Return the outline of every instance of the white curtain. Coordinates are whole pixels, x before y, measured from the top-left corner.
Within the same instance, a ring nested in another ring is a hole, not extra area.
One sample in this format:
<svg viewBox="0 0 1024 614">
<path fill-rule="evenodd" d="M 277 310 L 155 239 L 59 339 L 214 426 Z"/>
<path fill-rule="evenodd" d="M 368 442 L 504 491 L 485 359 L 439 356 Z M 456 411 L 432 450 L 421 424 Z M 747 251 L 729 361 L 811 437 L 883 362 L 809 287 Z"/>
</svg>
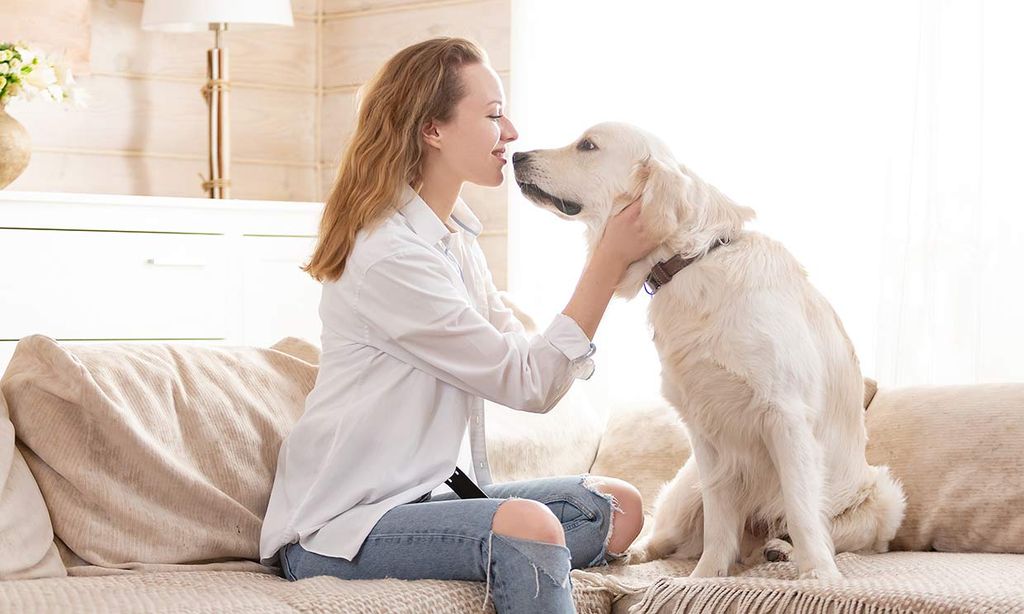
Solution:
<svg viewBox="0 0 1024 614">
<path fill-rule="evenodd" d="M 678 159 L 738 202 L 758 211 L 754 228 L 781 240 L 807 269 L 813 282 L 835 306 L 858 350 L 864 373 L 888 385 L 1024 380 L 1024 329 L 1018 319 L 1024 291 L 1019 268 L 1024 261 L 1024 190 L 1018 177 L 1024 164 L 1024 4 L 1016 0 L 867 0 L 859 2 L 719 0 L 679 1 L 513 0 L 510 114 L 521 133 L 518 150 L 563 146 L 599 120 L 628 121 L 656 133 L 671 145 Z M 565 305 L 583 264 L 582 228 L 529 205 L 511 184 L 509 287 L 537 315 L 552 315 Z M 646 324 L 646 294 L 628 302 L 614 301 L 597 334 L 598 370 L 587 388 L 596 401 L 615 405 L 660 398 L 660 369 Z"/>
</svg>

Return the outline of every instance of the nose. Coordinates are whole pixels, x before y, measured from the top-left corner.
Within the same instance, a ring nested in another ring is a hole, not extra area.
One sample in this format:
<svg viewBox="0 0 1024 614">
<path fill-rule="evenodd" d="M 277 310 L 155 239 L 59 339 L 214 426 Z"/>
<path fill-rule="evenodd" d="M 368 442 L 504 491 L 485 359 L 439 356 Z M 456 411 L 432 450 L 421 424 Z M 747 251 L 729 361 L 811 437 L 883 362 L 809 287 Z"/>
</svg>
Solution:
<svg viewBox="0 0 1024 614">
<path fill-rule="evenodd" d="M 517 164 L 521 162 L 526 160 L 529 156 L 529 152 L 515 152 L 513 155 L 513 164 Z"/>
</svg>

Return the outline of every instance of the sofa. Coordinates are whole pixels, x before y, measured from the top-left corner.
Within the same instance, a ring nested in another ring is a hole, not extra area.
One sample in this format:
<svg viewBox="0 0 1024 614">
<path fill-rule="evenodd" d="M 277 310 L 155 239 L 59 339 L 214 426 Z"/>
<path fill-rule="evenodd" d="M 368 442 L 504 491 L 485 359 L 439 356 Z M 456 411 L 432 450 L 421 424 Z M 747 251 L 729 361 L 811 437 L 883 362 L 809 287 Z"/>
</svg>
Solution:
<svg viewBox="0 0 1024 614">
<path fill-rule="evenodd" d="M 317 378 L 318 346 L 290 336 L 269 347 L 160 343 L 62 343 L 41 334 L 20 339 L 0 385 L 0 612 L 462 612 L 494 610 L 484 599 L 484 583 L 425 580 L 344 581 L 324 576 L 289 582 L 258 561 L 259 532 L 274 473 L 278 448 Z M 890 389 L 865 380 L 869 462 L 888 465 L 908 496 L 907 515 L 888 554 L 840 553 L 836 559 L 845 578 L 835 581 L 798 580 L 791 562 L 763 563 L 726 578 L 689 579 L 695 561 L 624 562 L 571 572 L 578 612 L 1024 612 L 1024 387 L 1024 383 Z M 647 518 L 658 491 L 690 454 L 685 431 L 672 409 L 658 403 L 598 410 L 575 385 L 550 413 L 538 416 L 491 405 L 487 408 L 488 451 L 496 481 L 585 472 L 628 479 L 643 493 Z"/>
</svg>

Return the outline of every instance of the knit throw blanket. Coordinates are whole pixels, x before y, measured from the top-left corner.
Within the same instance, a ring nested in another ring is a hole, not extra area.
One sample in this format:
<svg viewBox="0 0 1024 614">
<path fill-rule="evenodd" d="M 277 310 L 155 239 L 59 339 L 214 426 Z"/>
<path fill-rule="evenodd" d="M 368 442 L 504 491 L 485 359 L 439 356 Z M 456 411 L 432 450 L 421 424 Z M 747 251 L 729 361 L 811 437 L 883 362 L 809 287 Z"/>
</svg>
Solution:
<svg viewBox="0 0 1024 614">
<path fill-rule="evenodd" d="M 615 603 L 614 612 L 636 614 L 792 612 L 802 614 L 935 613 L 1024 612 L 1024 556 L 1009 554 L 979 554 L 924 552 L 893 552 L 879 555 L 838 554 L 837 563 L 845 578 L 837 581 L 799 580 L 793 563 L 763 564 L 724 578 L 688 578 L 696 561 L 661 561 L 625 566 L 618 565 L 572 572 L 577 588 L 609 591 Z"/>
</svg>

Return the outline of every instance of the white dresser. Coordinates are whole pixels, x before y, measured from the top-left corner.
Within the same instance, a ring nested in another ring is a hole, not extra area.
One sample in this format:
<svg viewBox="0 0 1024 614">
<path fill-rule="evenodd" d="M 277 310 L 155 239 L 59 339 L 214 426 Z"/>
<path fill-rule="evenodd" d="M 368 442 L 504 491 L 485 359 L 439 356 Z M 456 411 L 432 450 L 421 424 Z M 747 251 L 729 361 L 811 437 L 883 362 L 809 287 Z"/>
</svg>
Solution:
<svg viewBox="0 0 1024 614">
<path fill-rule="evenodd" d="M 0 191 L 0 374 L 4 371 L 19 337 L 41 333 L 62 341 L 86 343 L 109 341 L 167 341 L 228 345 L 269 345 L 286 336 L 301 337 L 319 345 L 320 327 L 318 312 L 321 285 L 299 268 L 313 252 L 322 203 L 58 193 Z"/>
</svg>

